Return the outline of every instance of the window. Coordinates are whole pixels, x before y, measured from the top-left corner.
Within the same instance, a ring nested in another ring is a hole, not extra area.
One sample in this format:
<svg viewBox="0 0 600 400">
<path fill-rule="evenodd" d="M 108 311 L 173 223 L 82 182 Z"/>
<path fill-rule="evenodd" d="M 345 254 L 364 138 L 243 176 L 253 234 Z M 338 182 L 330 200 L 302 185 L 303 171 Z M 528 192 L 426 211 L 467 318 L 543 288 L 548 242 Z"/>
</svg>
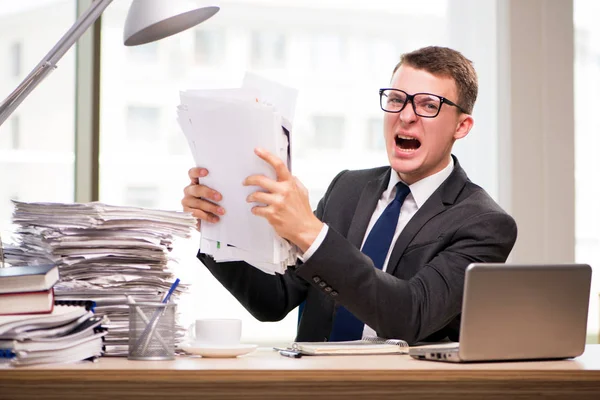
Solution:
<svg viewBox="0 0 600 400">
<path fill-rule="evenodd" d="M 312 144 L 312 146 L 318 149 L 337 149 L 343 146 L 345 122 L 343 117 L 337 116 L 313 116 L 313 124 L 314 138 Z"/>
<path fill-rule="evenodd" d="M 600 266 L 600 228 L 598 224 L 600 217 L 599 207 L 600 201 L 600 186 L 596 177 L 600 167 L 600 160 L 596 152 L 600 145 L 600 122 L 593 111 L 600 107 L 600 101 L 596 95 L 600 85 L 600 29 L 595 20 L 600 11 L 600 3 L 586 0 L 574 0 L 575 49 L 574 70 L 575 77 L 574 94 L 575 128 L 575 179 L 576 231 L 576 261 L 590 264 L 594 270 L 590 300 L 588 331 L 597 340 L 600 323 L 600 310 L 599 303 L 600 281 L 597 277 Z"/>
<path fill-rule="evenodd" d="M 74 201 L 74 178 L 75 48 L 71 48 L 60 61 L 60 66 L 47 77 L 0 127 L 0 176 L 0 231 L 9 231 L 13 208 L 10 199 L 18 198 L 23 201 L 64 202 Z M 4 79 L 0 79 L 0 102 L 15 89 L 18 82 L 32 70 L 56 43 L 75 21 L 76 5 L 75 0 L 23 2 L 0 0 L 0 48 L 2 48 L 3 74 Z"/>
<path fill-rule="evenodd" d="M 18 43 L 13 43 L 10 49 L 11 73 L 12 77 L 20 77 L 22 68 L 22 46 L 20 42 L 16 42 Z"/>
<path fill-rule="evenodd" d="M 159 125 L 160 111 L 157 107 L 135 106 L 129 106 L 127 109 L 127 133 L 130 138 L 135 139 L 150 139 L 157 138 L 159 134 Z"/>
<path fill-rule="evenodd" d="M 346 43 L 345 38 L 332 34 L 324 34 L 320 35 L 315 35 L 313 42 L 313 47 L 311 59 L 318 73 L 319 72 L 333 72 L 338 71 L 342 68 L 346 53 Z"/>
<path fill-rule="evenodd" d="M 369 63 L 369 67 L 373 73 L 382 74 L 388 74 L 391 78 L 390 65 L 393 66 L 399 61 L 399 55 L 405 50 L 410 51 L 419 47 L 412 46 L 412 47 L 407 46 L 401 50 L 395 45 L 398 43 L 388 38 L 373 37 L 375 38 L 370 38 L 368 48 L 368 55 L 369 59 L 374 61 Z"/>
<path fill-rule="evenodd" d="M 204 65 L 217 65 L 221 63 L 224 57 L 226 46 L 225 45 L 225 38 L 223 32 L 219 31 L 212 31 L 200 29 L 195 30 L 194 53 L 196 63 Z"/>
<path fill-rule="evenodd" d="M 285 35 L 279 33 L 263 32 L 253 32 L 251 36 L 251 63 L 253 67 L 262 68 L 279 68 L 284 66 L 286 47 Z"/>
<path fill-rule="evenodd" d="M 176 155 L 187 156 L 190 154 L 190 150 L 184 134 L 179 131 L 173 131 L 168 138 L 168 147 L 170 155 Z"/>
<path fill-rule="evenodd" d="M 158 187 L 154 186 L 128 186 L 126 189 L 126 198 L 125 200 L 127 205 L 140 207 L 147 208 L 156 208 L 159 203 L 158 199 L 160 191 Z"/>
<path fill-rule="evenodd" d="M 135 63 L 156 63 L 158 60 L 158 50 L 159 42 L 152 42 L 143 45 L 137 46 L 132 46 L 127 48 L 128 50 L 130 60 Z"/>
<path fill-rule="evenodd" d="M 12 149 L 16 149 L 15 150 L 20 148 L 20 120 L 18 116 L 17 115 L 13 115 L 10 119 L 11 129 L 11 139 Z"/>
<path fill-rule="evenodd" d="M 380 115 L 379 117 L 372 117 L 367 120 L 366 141 L 366 148 L 371 150 L 382 151 L 386 151 L 385 144 L 383 129 L 383 119 Z"/>
<path fill-rule="evenodd" d="M 121 50 L 122 24 L 128 7 L 110 6 L 103 15 L 102 36 L 101 178 L 100 201 L 119 202 L 155 197 L 159 208 L 181 209 L 182 188 L 188 183 L 187 172 L 194 163 L 189 150 L 179 152 L 170 132 L 181 133 L 176 121 L 179 90 L 239 86 L 246 69 L 299 89 L 292 141 L 294 173 L 307 187 L 314 208 L 333 177 L 342 169 L 380 166 L 387 162 L 377 90 L 387 85 L 401 51 L 413 50 L 422 45 L 448 45 L 464 52 L 475 64 L 480 75 L 488 78 L 482 82 L 475 118 L 477 122 L 471 137 L 492 137 L 482 144 L 471 139 L 464 144 L 461 161 L 473 181 L 495 193 L 495 168 L 483 175 L 478 157 L 470 163 L 462 160 L 474 152 L 489 164 L 496 147 L 494 86 L 497 66 L 488 53 L 495 54 L 495 27 L 476 12 L 484 7 L 494 16 L 496 3 L 477 0 L 432 0 L 426 3 L 408 0 L 361 2 L 349 2 L 342 0 L 322 0 L 318 2 L 246 0 L 242 2 L 228 2 L 227 9 L 197 28 L 160 41 L 161 54 L 172 54 L 171 60 L 158 57 L 156 69 L 134 68 L 132 57 L 123 57 Z M 180 245 L 183 269 L 190 274 L 191 291 L 189 297 L 181 299 L 182 323 L 190 323 L 198 317 L 243 318 L 243 340 L 250 343 L 294 340 L 298 314 L 292 312 L 281 322 L 262 323 L 253 318 L 207 271 L 195 257 L 198 240 L 196 236 Z M 195 64 L 175 77 L 164 73 L 170 63 Z M 156 187 L 159 194 L 135 197 L 131 193 L 131 187 Z M 123 80 L 123 68 L 136 72 Z M 135 137 L 135 146 L 128 146 L 128 138 Z M 180 45 L 187 51 L 174 51 L 172 47 Z M 331 92 L 344 101 L 332 101 Z M 339 71 L 342 77 L 320 71 L 326 72 Z M 477 9 L 464 16 L 464 10 Z"/>
</svg>

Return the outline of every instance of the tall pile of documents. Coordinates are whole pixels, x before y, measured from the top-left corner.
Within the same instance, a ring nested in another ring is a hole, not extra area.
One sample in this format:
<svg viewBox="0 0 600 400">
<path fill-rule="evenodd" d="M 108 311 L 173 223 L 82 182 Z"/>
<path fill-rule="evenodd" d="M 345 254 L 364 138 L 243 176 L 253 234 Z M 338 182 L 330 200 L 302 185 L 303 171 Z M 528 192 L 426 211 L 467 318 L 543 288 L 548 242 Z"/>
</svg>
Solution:
<svg viewBox="0 0 600 400">
<path fill-rule="evenodd" d="M 250 175 L 261 174 L 276 180 L 276 174 L 272 167 L 255 155 L 254 149 L 260 147 L 278 156 L 291 168 L 290 136 L 297 94 L 296 90 L 259 77 L 253 74 L 246 74 L 241 88 L 204 90 L 189 90 L 180 93 L 180 104 L 177 110 L 179 124 L 186 137 L 196 165 L 209 169 L 209 176 L 202 178 L 202 183 L 220 192 L 224 197 L 219 204 L 227 211 L 216 224 L 202 221 L 200 251 L 213 256 L 216 261 L 235 261 L 242 260 L 269 274 L 284 273 L 288 265 L 293 265 L 296 260 L 296 248 L 278 235 L 265 219 L 251 214 L 251 208 L 256 205 L 247 203 L 245 198 L 258 188 L 242 186 L 243 180 Z"/>
<path fill-rule="evenodd" d="M 171 263 L 177 262 L 170 255 L 175 237 L 190 238 L 197 221 L 189 213 L 107 205 L 100 203 L 28 203 L 14 201 L 13 223 L 17 226 L 16 233 L 18 246 L 5 249 L 5 257 L 12 266 L 51 262 L 59 266 L 61 280 L 55 287 L 55 298 L 63 300 L 91 300 L 96 303 L 95 314 L 108 316 L 108 334 L 105 338 L 106 355 L 127 355 L 129 305 L 128 296 L 136 302 L 160 301 L 175 279 Z M 178 338 L 182 339 L 185 332 L 183 327 L 177 326 Z M 187 287 L 180 284 L 174 296 L 180 295 Z"/>
</svg>

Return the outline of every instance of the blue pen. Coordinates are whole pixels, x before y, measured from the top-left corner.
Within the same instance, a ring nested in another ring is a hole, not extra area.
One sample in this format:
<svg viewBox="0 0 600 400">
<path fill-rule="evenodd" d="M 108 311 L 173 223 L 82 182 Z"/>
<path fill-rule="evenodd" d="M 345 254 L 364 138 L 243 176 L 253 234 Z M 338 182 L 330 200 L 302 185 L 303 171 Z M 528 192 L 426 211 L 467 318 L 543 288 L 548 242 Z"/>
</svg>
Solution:
<svg viewBox="0 0 600 400">
<path fill-rule="evenodd" d="M 167 303 L 169 300 L 172 294 L 177 287 L 180 281 L 180 280 L 178 277 L 171 286 L 169 290 L 165 296 L 162 301 L 162 303 Z"/>
</svg>

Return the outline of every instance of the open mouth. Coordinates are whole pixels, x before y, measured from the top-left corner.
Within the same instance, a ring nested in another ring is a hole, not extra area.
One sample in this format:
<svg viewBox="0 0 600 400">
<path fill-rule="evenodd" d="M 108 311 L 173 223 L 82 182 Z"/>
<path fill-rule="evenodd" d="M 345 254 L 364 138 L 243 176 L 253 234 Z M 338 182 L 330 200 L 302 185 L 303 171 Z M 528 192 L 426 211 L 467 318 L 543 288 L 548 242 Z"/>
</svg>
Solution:
<svg viewBox="0 0 600 400">
<path fill-rule="evenodd" d="M 420 148 L 421 144 L 419 140 L 415 138 L 406 136 L 398 135 L 395 138 L 395 142 L 397 147 L 404 151 L 414 151 Z"/>
</svg>

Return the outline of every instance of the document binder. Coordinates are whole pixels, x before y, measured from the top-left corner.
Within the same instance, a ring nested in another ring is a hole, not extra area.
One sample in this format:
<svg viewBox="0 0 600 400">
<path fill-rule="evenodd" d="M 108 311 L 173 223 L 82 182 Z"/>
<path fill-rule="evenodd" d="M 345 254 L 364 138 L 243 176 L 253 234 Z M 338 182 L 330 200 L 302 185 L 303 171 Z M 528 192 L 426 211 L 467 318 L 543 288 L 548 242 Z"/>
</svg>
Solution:
<svg viewBox="0 0 600 400">
<path fill-rule="evenodd" d="M 71 306 L 79 306 L 83 307 L 88 311 L 94 312 L 95 310 L 96 304 L 94 301 L 88 300 L 75 300 L 60 298 L 62 299 L 56 299 L 54 303 L 56 304 L 54 305 Z"/>
</svg>

